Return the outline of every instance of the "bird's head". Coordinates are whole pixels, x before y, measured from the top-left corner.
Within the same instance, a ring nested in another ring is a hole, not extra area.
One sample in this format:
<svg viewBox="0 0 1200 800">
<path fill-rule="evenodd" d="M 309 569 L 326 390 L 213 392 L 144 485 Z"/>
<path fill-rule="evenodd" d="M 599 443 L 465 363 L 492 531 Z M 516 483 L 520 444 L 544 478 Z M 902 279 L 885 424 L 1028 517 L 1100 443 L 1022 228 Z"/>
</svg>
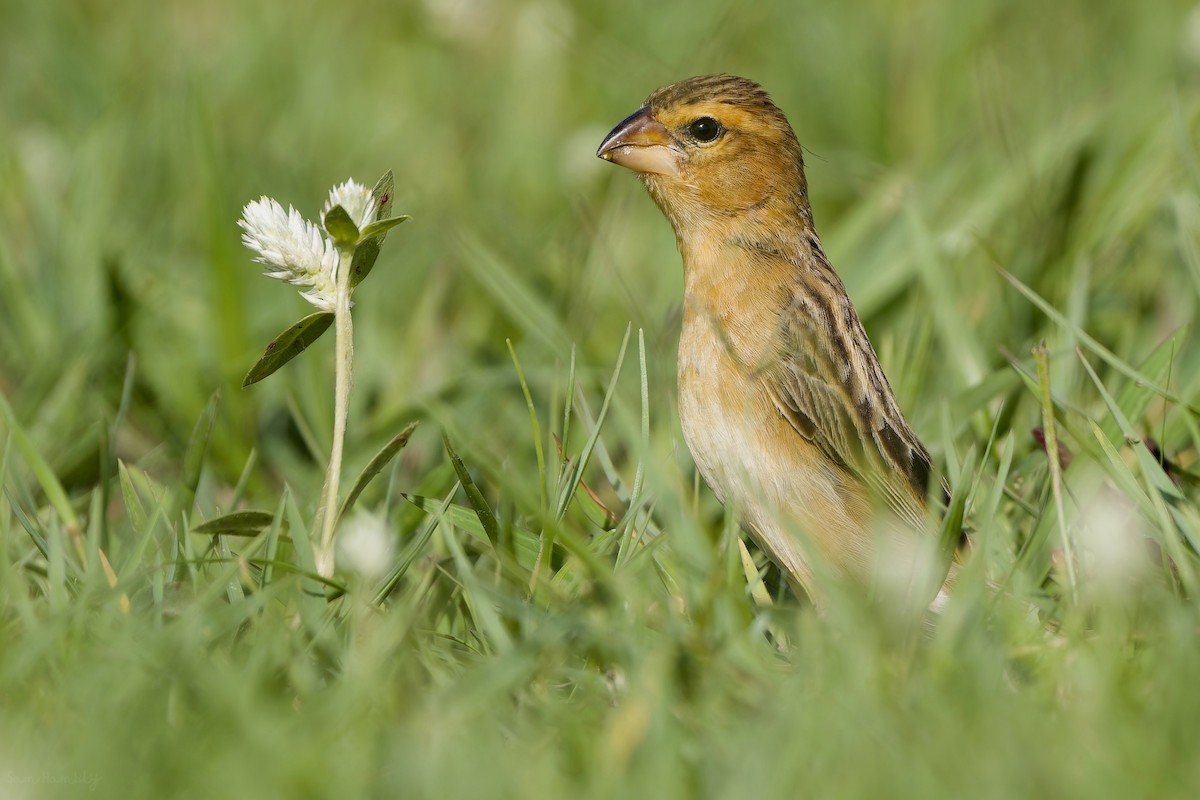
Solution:
<svg viewBox="0 0 1200 800">
<path fill-rule="evenodd" d="M 689 229 L 725 220 L 731 222 L 753 211 L 786 213 L 808 208 L 801 148 L 785 116 L 756 82 L 726 74 L 692 78 L 655 90 L 641 107 L 615 127 L 600 145 L 597 156 L 636 171 L 682 238 Z"/>
</svg>

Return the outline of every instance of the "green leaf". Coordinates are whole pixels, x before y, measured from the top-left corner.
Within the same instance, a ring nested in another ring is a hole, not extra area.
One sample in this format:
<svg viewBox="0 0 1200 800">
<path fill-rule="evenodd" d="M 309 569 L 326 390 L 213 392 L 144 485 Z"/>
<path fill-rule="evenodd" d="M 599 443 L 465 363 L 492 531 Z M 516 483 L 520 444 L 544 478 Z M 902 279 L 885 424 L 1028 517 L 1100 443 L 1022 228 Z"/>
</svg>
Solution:
<svg viewBox="0 0 1200 800">
<path fill-rule="evenodd" d="M 398 452 L 406 446 L 418 423 L 414 421 L 384 446 L 362 470 L 344 501 L 338 514 L 339 523 L 353 506 L 359 496 L 374 477 L 385 468 Z"/>
<path fill-rule="evenodd" d="M 378 257 L 383 236 L 363 240 L 355 249 L 351 264 L 350 286 L 351 290 L 364 280 L 372 269 Z"/>
<path fill-rule="evenodd" d="M 377 211 L 374 220 L 384 220 L 390 216 L 393 205 L 395 184 L 393 172 L 389 169 L 377 182 L 372 191 L 372 195 L 376 202 Z"/>
<path fill-rule="evenodd" d="M 269 344 L 256 364 L 252 367 L 243 380 L 242 389 L 266 378 L 302 352 L 322 335 L 333 323 L 335 315 L 331 312 L 320 311 L 305 317 L 282 332 Z"/>
<path fill-rule="evenodd" d="M 360 239 L 360 246 L 367 241 L 375 238 L 384 236 L 390 229 L 410 219 L 410 215 L 402 215 L 380 220 L 370 223 L 362 229 Z"/>
<path fill-rule="evenodd" d="M 348 246 L 354 245 L 359 240 L 359 231 L 357 226 L 344 208 L 340 205 L 336 205 L 326 213 L 323 221 L 325 229 L 329 234 L 339 245 Z"/>
<path fill-rule="evenodd" d="M 352 289 L 364 280 L 372 269 L 378 257 L 382 243 L 386 235 L 386 229 L 382 234 L 366 238 L 356 246 L 351 266 L 350 287 Z M 376 201 L 377 211 L 374 220 L 365 227 L 369 230 L 377 221 L 389 219 L 394 197 L 394 174 L 389 170 L 379 180 L 371 192 Z"/>
<path fill-rule="evenodd" d="M 271 525 L 274 520 L 274 514 L 264 511 L 249 510 L 231 513 L 208 521 L 193 528 L 194 533 L 218 535 L 255 536 Z"/>
<path fill-rule="evenodd" d="M 497 521 L 481 492 L 471 477 L 464 463 L 452 446 L 448 437 L 444 434 L 444 444 L 457 476 L 463 487 L 468 499 L 492 545 L 496 546 L 499 540 L 499 529 Z"/>
</svg>

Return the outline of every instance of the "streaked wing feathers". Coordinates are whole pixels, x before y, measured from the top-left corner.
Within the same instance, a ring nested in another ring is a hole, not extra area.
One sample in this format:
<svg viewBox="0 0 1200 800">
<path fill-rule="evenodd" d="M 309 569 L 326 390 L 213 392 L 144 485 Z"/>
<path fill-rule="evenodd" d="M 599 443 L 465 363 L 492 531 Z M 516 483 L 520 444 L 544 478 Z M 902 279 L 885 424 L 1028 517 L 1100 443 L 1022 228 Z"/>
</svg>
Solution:
<svg viewBox="0 0 1200 800">
<path fill-rule="evenodd" d="M 796 290 L 793 311 L 786 315 L 780 359 L 760 372 L 765 387 L 781 414 L 799 434 L 816 445 L 829 458 L 849 471 L 887 501 L 894 512 L 914 526 L 921 525 L 931 470 L 929 456 L 904 419 L 854 309 L 832 269 L 809 272 Z"/>
</svg>

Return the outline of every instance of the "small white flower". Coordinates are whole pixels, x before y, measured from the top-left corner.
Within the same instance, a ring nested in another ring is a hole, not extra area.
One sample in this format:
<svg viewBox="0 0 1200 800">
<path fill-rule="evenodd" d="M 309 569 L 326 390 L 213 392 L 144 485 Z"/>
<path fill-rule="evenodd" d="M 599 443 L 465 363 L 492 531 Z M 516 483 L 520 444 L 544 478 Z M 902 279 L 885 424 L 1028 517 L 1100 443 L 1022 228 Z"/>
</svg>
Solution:
<svg viewBox="0 0 1200 800">
<path fill-rule="evenodd" d="M 375 200 L 371 190 L 351 179 L 331 189 L 328 200 L 322 211 L 321 219 L 335 206 L 339 205 L 345 210 L 353 222 L 360 230 L 375 219 L 377 209 Z"/>
<path fill-rule="evenodd" d="M 388 525 L 381 518 L 365 513 L 361 513 L 353 517 L 342 529 L 337 540 L 338 566 L 344 570 L 368 579 L 380 578 L 389 568 L 394 554 L 394 538 Z"/>
<path fill-rule="evenodd" d="M 338 274 L 342 256 L 335 243 L 320 226 L 306 220 L 290 205 L 286 211 L 274 200 L 265 196 L 246 205 L 238 224 L 244 231 L 242 239 L 246 246 L 257 253 L 256 261 L 267 266 L 264 274 L 309 289 L 300 293 L 311 304 L 324 311 L 335 311 Z M 360 230 L 375 220 L 379 208 L 371 190 L 352 179 L 332 188 L 321 219 L 335 206 L 341 206 Z"/>
<path fill-rule="evenodd" d="M 1135 586 L 1151 565 L 1146 542 L 1152 541 L 1147 524 L 1131 500 L 1112 486 L 1095 477 L 1088 476 L 1092 485 L 1083 485 L 1080 497 L 1085 498 L 1081 503 L 1080 524 L 1075 532 L 1075 538 L 1080 550 L 1078 557 L 1084 575 L 1091 580 L 1088 589 L 1098 597 L 1109 599 L 1122 596 Z"/>
<path fill-rule="evenodd" d="M 264 196 L 260 200 L 247 203 L 238 224 L 244 231 L 242 238 L 244 244 L 259 255 L 253 260 L 266 266 L 265 274 L 298 286 L 310 287 L 302 296 L 320 310 L 334 311 L 336 299 L 336 279 L 339 261 L 339 255 L 336 246 L 322 234 L 321 229 L 303 218 L 298 211 L 289 206 L 286 212 L 278 202 Z"/>
</svg>

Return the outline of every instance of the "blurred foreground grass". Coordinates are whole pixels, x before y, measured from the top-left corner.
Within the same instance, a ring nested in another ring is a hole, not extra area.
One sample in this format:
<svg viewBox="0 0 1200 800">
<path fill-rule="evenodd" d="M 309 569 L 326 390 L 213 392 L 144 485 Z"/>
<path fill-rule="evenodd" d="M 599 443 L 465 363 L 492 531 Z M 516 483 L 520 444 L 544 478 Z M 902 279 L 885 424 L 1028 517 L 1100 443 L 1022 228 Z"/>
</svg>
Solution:
<svg viewBox="0 0 1200 800">
<path fill-rule="evenodd" d="M 1183 3 L 887 2 L 646 5 L 444 0 L 419 3 L 0 2 L 0 639 L 0 797 L 296 797 L 1195 796 L 1200 790 L 1200 645 L 1196 599 L 1200 526 L 1189 469 L 1196 460 L 1200 351 L 1189 336 L 1200 294 L 1200 12 Z M 976 543 L 948 612 L 926 631 L 907 630 L 849 591 L 823 616 L 783 596 L 769 608 L 751 599 L 736 539 L 715 500 L 695 483 L 673 412 L 674 342 L 681 276 L 669 228 L 631 177 L 592 158 L 601 136 L 658 84 L 713 70 L 749 75 L 770 89 L 806 144 L 817 225 L 861 312 L 907 413 L 966 502 Z M 382 603 L 366 582 L 331 604 L 302 570 L 330 432 L 332 336 L 252 391 L 237 386 L 266 341 L 304 309 L 295 295 L 259 277 L 233 226 L 243 202 L 267 193 L 314 216 L 328 186 L 350 175 L 367 182 L 390 167 L 398 176 L 396 210 L 415 219 L 393 234 L 356 307 L 358 357 L 346 480 L 411 419 L 423 421 L 410 445 L 359 501 L 395 530 L 396 585 Z M 1073 457 L 1065 473 L 1064 521 L 1081 565 L 1076 592 L 1067 587 L 1046 459 L 1030 432 L 1044 423 L 1031 345 L 1045 339 L 1058 432 Z M 236 506 L 276 512 L 281 525 L 254 541 L 179 533 Z M 495 543 L 485 536 L 441 449 L 445 429 L 501 523 Z M 527 531 L 553 533 L 558 543 L 533 582 L 528 559 L 508 546 Z M 184 455 L 215 390 L 221 393 L 199 470 Z M 628 323 L 634 327 L 602 426 L 596 424 Z M 541 435 L 536 445 L 508 339 L 527 377 Z M 586 450 L 588 496 L 567 477 Z M 1138 438 L 1151 436 L 1169 461 L 1157 460 Z M 572 467 L 558 470 L 556 434 Z"/>
</svg>

